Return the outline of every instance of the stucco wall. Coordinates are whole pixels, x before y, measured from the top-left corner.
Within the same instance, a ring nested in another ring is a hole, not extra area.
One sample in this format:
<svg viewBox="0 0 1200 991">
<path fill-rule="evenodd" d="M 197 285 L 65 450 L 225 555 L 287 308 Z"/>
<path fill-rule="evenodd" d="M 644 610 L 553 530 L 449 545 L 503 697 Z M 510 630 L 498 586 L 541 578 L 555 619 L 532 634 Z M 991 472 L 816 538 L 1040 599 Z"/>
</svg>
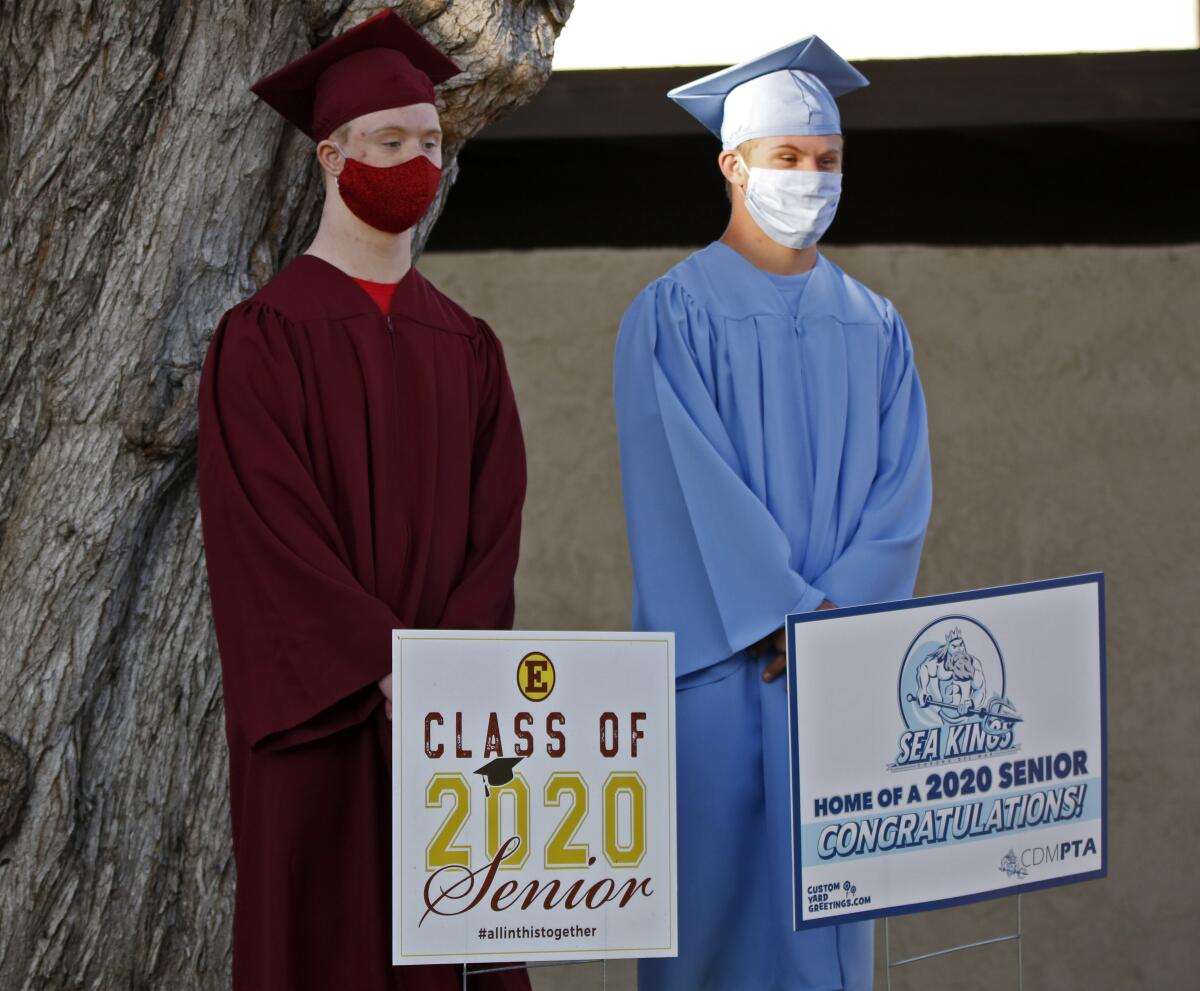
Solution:
<svg viewBox="0 0 1200 991">
<path fill-rule="evenodd" d="M 1200 487 L 1200 248 L 945 249 L 889 246 L 829 251 L 830 258 L 896 303 L 910 327 L 929 406 L 935 478 L 934 509 L 918 591 L 926 594 L 1098 569 L 1107 572 L 1109 670 L 1110 878 L 1024 897 L 1026 989 L 1192 988 L 1200 969 L 1200 868 L 1197 703 L 1200 699 L 1200 529 L 1195 494 Z M 637 291 L 688 252 L 678 250 L 595 250 L 426 255 L 420 266 L 442 288 L 493 325 L 505 344 L 529 446 L 530 487 L 518 584 L 520 627 L 622 629 L 628 622 L 629 580 L 610 392 L 611 354 L 619 316 Z M 1012 899 L 959 910 L 895 920 L 890 928 L 894 957 L 1009 931 L 1016 915 Z M 1006 944 L 894 971 L 893 989 L 1013 988 L 1016 951 Z M 597 972 L 538 976 L 539 987 L 600 987 Z M 630 966 L 610 967 L 610 988 L 633 986 Z"/>
</svg>

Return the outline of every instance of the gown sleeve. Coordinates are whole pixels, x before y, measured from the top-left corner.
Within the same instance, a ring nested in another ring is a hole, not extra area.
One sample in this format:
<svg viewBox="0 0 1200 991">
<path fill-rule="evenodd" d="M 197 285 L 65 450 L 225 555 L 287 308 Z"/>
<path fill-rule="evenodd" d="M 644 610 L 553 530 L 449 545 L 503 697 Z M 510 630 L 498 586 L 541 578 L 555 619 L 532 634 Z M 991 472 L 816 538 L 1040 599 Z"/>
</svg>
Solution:
<svg viewBox="0 0 1200 991">
<path fill-rule="evenodd" d="M 391 630 L 402 625 L 386 604 L 364 589 L 347 563 L 350 558 L 335 522 L 315 483 L 304 427 L 304 400 L 299 369 L 291 352 L 284 318 L 268 307 L 248 301 L 228 313 L 213 336 L 203 368 L 199 394 L 198 480 L 204 541 L 214 622 L 222 661 L 224 693 L 230 723 L 257 748 L 275 750 L 316 739 L 365 720 L 384 699 L 376 683 L 389 672 Z"/>
<path fill-rule="evenodd" d="M 690 332 L 709 318 L 673 280 L 661 279 L 641 292 L 623 318 L 615 354 L 614 391 L 626 519 L 634 573 L 634 622 L 641 629 L 676 632 L 677 678 L 716 664 L 782 626 L 785 614 L 813 610 L 826 598 L 822 590 L 807 583 L 789 564 L 790 546 L 786 534 L 740 475 L 736 453 L 689 347 Z"/>
<path fill-rule="evenodd" d="M 449 596 L 438 626 L 444 629 L 510 629 L 514 614 L 514 577 L 518 559 L 522 508 L 526 486 L 526 462 L 521 426 L 500 342 L 486 324 L 478 320 L 479 333 L 475 340 L 477 366 L 480 377 L 480 407 L 472 457 L 472 480 L 467 552 L 461 574 Z"/>
<path fill-rule="evenodd" d="M 908 331 L 898 313 L 888 306 L 889 340 L 882 371 L 877 468 L 858 525 L 841 554 L 815 581 L 836 605 L 847 606 L 906 598 L 912 594 L 931 508 L 932 486 L 926 408 Z"/>
</svg>

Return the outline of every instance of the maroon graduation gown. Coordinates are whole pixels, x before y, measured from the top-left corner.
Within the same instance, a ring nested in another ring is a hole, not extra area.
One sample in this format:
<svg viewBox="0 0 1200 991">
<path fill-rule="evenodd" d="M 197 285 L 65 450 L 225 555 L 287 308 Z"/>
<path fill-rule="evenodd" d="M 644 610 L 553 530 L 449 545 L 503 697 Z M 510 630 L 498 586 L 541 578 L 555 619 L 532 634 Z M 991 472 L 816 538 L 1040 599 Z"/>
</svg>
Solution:
<svg viewBox="0 0 1200 991">
<path fill-rule="evenodd" d="M 390 966 L 390 731 L 377 682 L 389 672 L 392 628 L 510 628 L 525 477 L 524 443 L 500 344 L 490 329 L 443 295 L 413 268 L 399 283 L 387 318 L 352 279 L 322 259 L 299 256 L 253 297 L 227 312 L 209 345 L 200 383 L 198 469 L 203 535 L 223 678 L 237 880 L 234 937 L 234 991 L 451 991 L 461 986 L 454 966 Z M 471 989 L 528 989 L 528 977 L 522 972 L 471 979 Z"/>
</svg>

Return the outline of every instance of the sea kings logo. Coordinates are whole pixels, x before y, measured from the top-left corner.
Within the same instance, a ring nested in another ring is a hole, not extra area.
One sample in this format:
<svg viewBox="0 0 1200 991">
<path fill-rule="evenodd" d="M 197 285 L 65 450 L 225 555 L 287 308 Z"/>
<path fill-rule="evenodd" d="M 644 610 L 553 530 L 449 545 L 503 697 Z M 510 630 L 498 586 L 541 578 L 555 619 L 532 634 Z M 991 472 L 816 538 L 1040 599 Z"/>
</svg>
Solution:
<svg viewBox="0 0 1200 991">
<path fill-rule="evenodd" d="M 964 616 L 947 616 L 930 623 L 915 636 L 901 664 L 898 687 L 899 706 L 906 728 L 900 738 L 895 767 L 919 766 L 947 760 L 986 755 L 1014 748 L 1017 727 L 1022 721 L 1008 696 L 1003 655 L 992 634 L 981 623 Z"/>
</svg>

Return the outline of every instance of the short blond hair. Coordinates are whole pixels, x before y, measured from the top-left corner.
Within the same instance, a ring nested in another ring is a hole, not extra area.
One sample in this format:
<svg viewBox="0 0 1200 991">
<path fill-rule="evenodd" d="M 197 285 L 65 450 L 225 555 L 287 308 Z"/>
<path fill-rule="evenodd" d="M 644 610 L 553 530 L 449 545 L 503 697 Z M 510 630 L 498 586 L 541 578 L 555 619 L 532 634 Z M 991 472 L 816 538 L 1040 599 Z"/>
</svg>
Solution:
<svg viewBox="0 0 1200 991">
<path fill-rule="evenodd" d="M 744 141 L 736 146 L 735 150 L 741 157 L 743 161 L 748 164 L 748 156 L 763 138 L 752 138 Z M 726 178 L 725 185 L 725 194 L 727 199 L 732 203 L 732 183 Z"/>
</svg>

